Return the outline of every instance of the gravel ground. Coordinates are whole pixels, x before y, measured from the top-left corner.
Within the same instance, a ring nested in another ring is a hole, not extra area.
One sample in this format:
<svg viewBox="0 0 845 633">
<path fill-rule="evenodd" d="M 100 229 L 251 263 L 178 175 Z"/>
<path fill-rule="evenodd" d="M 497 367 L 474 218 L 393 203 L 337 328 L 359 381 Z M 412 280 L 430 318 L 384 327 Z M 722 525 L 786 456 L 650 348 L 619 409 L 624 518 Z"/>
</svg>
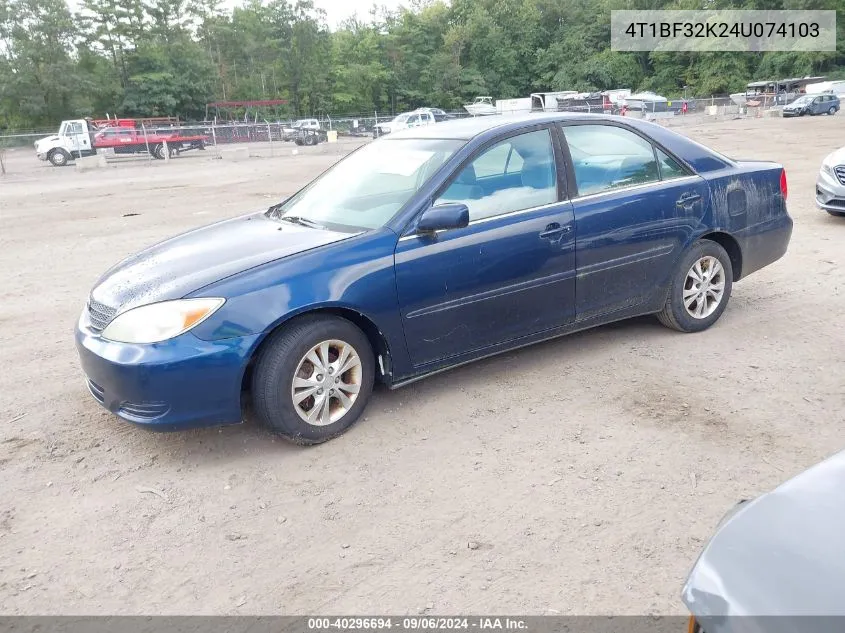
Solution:
<svg viewBox="0 0 845 633">
<path fill-rule="evenodd" d="M 289 144 L 242 163 L 213 160 L 213 152 L 187 154 L 168 162 L 124 160 L 106 169 L 82 173 L 40 164 L 28 148 L 7 153 L 7 175 L 0 179 L 0 366 L 0 614 L 302 614 L 313 613 L 672 614 L 684 612 L 678 596 L 685 575 L 721 515 L 739 498 L 757 495 L 839 449 L 843 419 L 843 273 L 845 220 L 831 217 L 813 207 L 814 180 L 823 155 L 844 143 L 843 115 L 802 119 L 686 120 L 680 131 L 732 156 L 777 160 L 786 165 L 795 230 L 786 258 L 736 284 L 729 308 L 714 328 L 697 335 L 679 335 L 646 318 L 615 324 L 475 363 L 396 391 L 378 390 L 363 421 L 334 442 L 305 450 L 274 438 L 252 424 L 176 434 L 154 434 L 134 427 L 103 411 L 86 391 L 71 335 L 87 293 L 101 272 L 125 255 L 182 230 L 270 205 L 330 165 L 357 141 L 292 151 Z"/>
</svg>

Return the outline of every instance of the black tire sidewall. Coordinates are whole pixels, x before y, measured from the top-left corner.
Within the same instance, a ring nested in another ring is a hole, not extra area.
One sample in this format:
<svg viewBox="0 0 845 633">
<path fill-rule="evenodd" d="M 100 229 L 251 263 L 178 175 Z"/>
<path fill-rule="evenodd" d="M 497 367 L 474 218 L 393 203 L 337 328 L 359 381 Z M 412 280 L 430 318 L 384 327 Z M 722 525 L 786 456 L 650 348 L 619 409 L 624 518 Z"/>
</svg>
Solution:
<svg viewBox="0 0 845 633">
<path fill-rule="evenodd" d="M 681 259 L 677 268 L 670 291 L 669 303 L 673 318 L 684 332 L 698 332 L 709 328 L 719 319 L 726 308 L 731 296 L 733 275 L 731 260 L 724 248 L 714 241 L 703 239 L 693 245 Z M 724 268 L 725 272 L 725 288 L 722 301 L 713 314 L 704 319 L 697 319 L 688 314 L 683 302 L 683 291 L 688 271 L 696 261 L 705 256 L 712 256 L 717 258 Z"/>
<path fill-rule="evenodd" d="M 64 150 L 58 149 L 53 151 L 49 154 L 48 158 L 52 165 L 60 167 L 68 164 L 69 160 L 69 156 Z M 55 156 L 60 156 L 64 159 L 60 162 L 55 162 Z"/>
<path fill-rule="evenodd" d="M 254 410 L 261 424 L 291 441 L 304 445 L 321 443 L 338 436 L 350 428 L 358 419 L 369 401 L 375 378 L 375 358 L 368 339 L 360 329 L 348 320 L 333 316 L 313 316 L 294 319 L 275 332 L 262 350 L 257 360 L 252 383 L 252 398 Z M 337 339 L 352 344 L 361 359 L 363 375 L 362 383 L 357 399 L 348 413 L 336 422 L 325 426 L 310 425 L 300 418 L 294 407 L 290 391 L 293 375 L 300 361 L 313 346 L 327 339 Z"/>
</svg>

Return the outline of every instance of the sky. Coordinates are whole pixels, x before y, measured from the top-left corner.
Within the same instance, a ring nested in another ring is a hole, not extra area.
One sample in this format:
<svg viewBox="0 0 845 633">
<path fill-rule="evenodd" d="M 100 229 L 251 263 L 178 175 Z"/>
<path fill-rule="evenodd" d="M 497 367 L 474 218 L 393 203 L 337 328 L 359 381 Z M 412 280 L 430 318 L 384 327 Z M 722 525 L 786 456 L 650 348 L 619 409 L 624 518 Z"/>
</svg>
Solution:
<svg viewBox="0 0 845 633">
<path fill-rule="evenodd" d="M 374 3 L 373 0 L 315 0 L 315 5 L 319 8 L 326 10 L 328 26 L 334 30 L 339 24 L 357 12 L 358 16 L 363 19 L 368 18 L 371 9 Z M 390 10 L 395 10 L 401 6 L 407 6 L 407 4 L 401 0 L 378 0 L 377 4 L 385 7 Z"/>
</svg>

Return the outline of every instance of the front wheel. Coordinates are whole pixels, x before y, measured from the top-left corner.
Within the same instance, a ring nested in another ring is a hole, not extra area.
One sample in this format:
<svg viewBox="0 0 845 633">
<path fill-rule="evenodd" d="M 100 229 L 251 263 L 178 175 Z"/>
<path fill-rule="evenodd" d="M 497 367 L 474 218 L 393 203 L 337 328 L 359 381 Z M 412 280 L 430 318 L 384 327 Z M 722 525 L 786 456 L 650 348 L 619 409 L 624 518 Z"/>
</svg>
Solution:
<svg viewBox="0 0 845 633">
<path fill-rule="evenodd" d="M 730 258 L 722 246 L 715 242 L 705 239 L 694 244 L 681 260 L 670 285 L 666 303 L 662 311 L 658 313 L 658 319 L 667 327 L 684 332 L 696 332 L 705 330 L 714 324 L 725 310 L 731 294 L 733 274 Z"/>
<path fill-rule="evenodd" d="M 275 333 L 262 349 L 257 359 L 252 385 L 254 407 L 259 422 L 285 438 L 299 444 L 308 445 L 320 443 L 342 434 L 352 426 L 362 413 L 372 392 L 375 373 L 374 356 L 368 340 L 362 331 L 349 321 L 335 316 L 306 316 L 294 320 Z"/>
<path fill-rule="evenodd" d="M 832 106 L 828 109 L 827 114 L 829 115 L 833 115 L 836 113 L 836 109 L 835 106 Z"/>
<path fill-rule="evenodd" d="M 59 167 L 67 165 L 70 159 L 69 153 L 62 149 L 56 149 L 51 151 L 48 155 L 48 159 L 52 165 Z"/>
</svg>

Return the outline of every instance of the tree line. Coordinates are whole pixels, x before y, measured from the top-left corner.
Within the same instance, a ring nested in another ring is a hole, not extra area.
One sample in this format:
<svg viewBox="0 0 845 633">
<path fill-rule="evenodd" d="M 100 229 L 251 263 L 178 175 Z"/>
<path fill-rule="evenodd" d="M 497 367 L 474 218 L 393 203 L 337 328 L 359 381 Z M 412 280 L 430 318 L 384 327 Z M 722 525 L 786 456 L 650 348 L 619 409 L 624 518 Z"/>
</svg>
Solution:
<svg viewBox="0 0 845 633">
<path fill-rule="evenodd" d="M 731 8 L 764 9 L 845 9 L 845 0 L 451 0 L 413 0 L 409 8 L 393 12 L 374 6 L 367 16 L 357 16 L 330 31 L 324 13 L 310 0 L 247 0 L 232 10 L 222 10 L 219 0 L 84 0 L 72 10 L 65 0 L 0 0 L 0 129 L 11 130 L 50 126 L 65 118 L 115 113 L 124 116 L 177 116 L 190 121 L 204 118 L 207 103 L 217 100 L 287 99 L 289 103 L 276 116 L 398 112 L 423 105 L 455 109 L 479 94 L 500 98 L 523 97 L 537 91 L 613 89 L 653 90 L 667 96 L 725 94 L 742 89 L 749 80 L 820 74 L 837 77 L 845 75 L 845 20 L 837 20 L 838 51 L 825 53 L 620 53 L 609 50 L 611 9 L 670 9 Z"/>
</svg>

